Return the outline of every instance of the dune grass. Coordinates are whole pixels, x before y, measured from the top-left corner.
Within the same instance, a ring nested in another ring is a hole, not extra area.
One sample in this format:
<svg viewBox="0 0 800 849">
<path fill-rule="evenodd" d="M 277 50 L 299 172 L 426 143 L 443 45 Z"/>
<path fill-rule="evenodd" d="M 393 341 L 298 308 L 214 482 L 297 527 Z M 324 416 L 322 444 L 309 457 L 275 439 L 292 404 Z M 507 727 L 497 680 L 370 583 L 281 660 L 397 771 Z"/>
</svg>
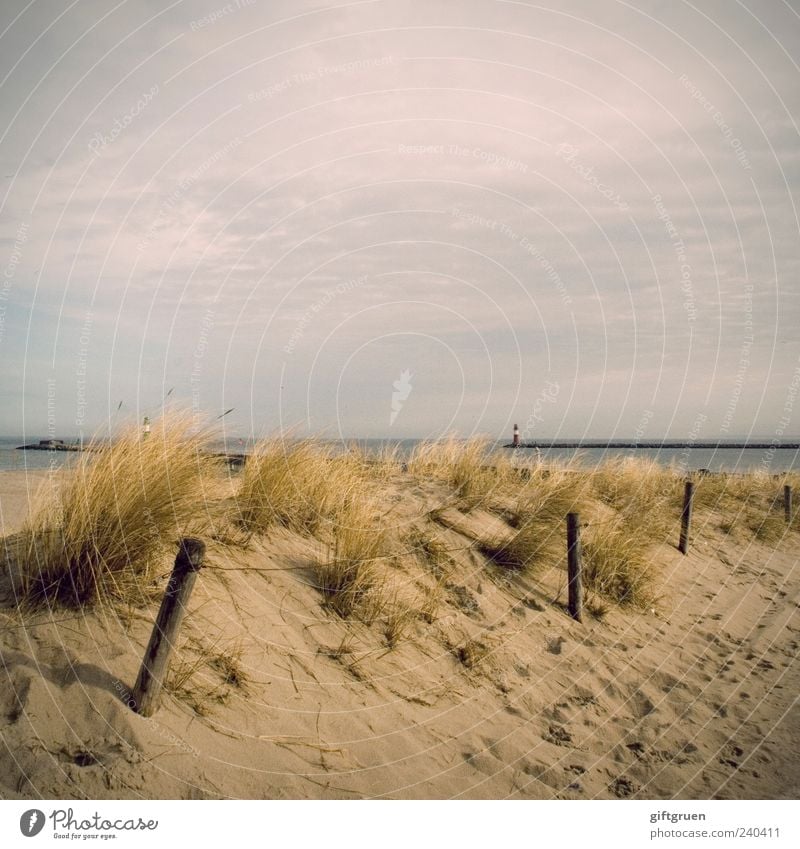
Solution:
<svg viewBox="0 0 800 849">
<path fill-rule="evenodd" d="M 783 540 L 787 532 L 800 530 L 800 513 L 796 508 L 800 491 L 798 487 L 800 476 L 793 473 L 774 476 L 761 470 L 744 475 L 717 474 L 697 477 L 695 481 L 694 504 L 697 510 L 720 514 L 719 527 L 727 534 L 738 535 L 743 538 L 753 538 L 768 544 L 777 544 Z M 784 512 L 784 488 L 786 484 L 793 486 L 795 507 L 790 524 L 786 522 Z"/>
<path fill-rule="evenodd" d="M 204 452 L 210 434 L 195 432 L 189 417 L 173 413 L 154 423 L 151 434 L 143 440 L 137 427 L 130 426 L 109 442 L 94 441 L 75 463 L 60 472 L 53 487 L 23 526 L 18 543 L 18 565 L 21 575 L 24 600 L 30 604 L 80 606 L 104 597 L 138 601 L 145 600 L 166 554 L 180 537 L 204 531 L 209 521 L 204 489 L 206 482 L 218 472 L 219 461 Z"/>
<path fill-rule="evenodd" d="M 329 544 L 326 556 L 316 564 L 316 575 L 318 586 L 324 597 L 327 605 L 342 617 L 356 616 L 367 621 L 373 621 L 379 613 L 383 601 L 375 591 L 379 584 L 381 562 L 390 554 L 388 535 L 377 516 L 379 505 L 374 500 L 361 496 L 347 499 L 341 506 L 331 527 L 332 538 Z"/>
<path fill-rule="evenodd" d="M 266 533 L 272 525 L 281 525 L 301 533 L 312 533 L 341 509 L 348 492 L 360 486 L 361 478 L 357 463 L 347 456 L 335 458 L 316 440 L 290 441 L 286 436 L 276 436 L 260 442 L 246 461 L 236 499 L 236 519 L 249 533 Z"/>
<path fill-rule="evenodd" d="M 518 484 L 520 477 L 518 470 L 512 465 L 508 453 L 493 451 L 490 442 L 482 437 L 462 441 L 452 436 L 442 441 L 420 443 L 413 451 L 408 463 L 408 472 L 418 477 L 429 477 L 447 482 L 465 507 L 470 509 L 480 505 L 490 504 L 495 495 L 506 493 L 510 484 Z"/>
<path fill-rule="evenodd" d="M 177 648 L 165 680 L 165 691 L 177 700 L 187 705 L 199 717 L 209 717 L 217 709 L 225 706 L 235 697 L 246 697 L 249 691 L 250 679 L 243 662 L 243 644 L 239 641 L 222 647 L 200 637 L 193 637 L 186 640 Z"/>
<path fill-rule="evenodd" d="M 482 544 L 482 551 L 498 566 L 517 573 L 533 574 L 558 561 L 563 553 L 564 543 L 564 523 L 568 512 L 579 511 L 584 500 L 588 484 L 587 477 L 568 468 L 545 470 L 535 470 L 524 484 L 518 487 L 519 491 L 509 517 L 510 523 L 515 530 L 511 538 L 505 540 L 491 539 Z"/>
<path fill-rule="evenodd" d="M 655 603 L 657 596 L 657 572 L 654 559 L 650 554 L 652 543 L 650 535 L 642 532 L 642 525 L 632 526 L 621 516 L 614 520 L 602 521 L 585 529 L 582 534 L 583 577 L 586 588 L 599 596 L 624 606 L 640 609 L 646 609 Z"/>
<path fill-rule="evenodd" d="M 630 528 L 645 542 L 663 541 L 669 532 L 674 528 L 682 501 L 683 483 L 681 475 L 674 470 L 661 466 L 655 461 L 627 457 L 606 461 L 591 472 L 591 483 L 594 494 L 599 501 L 615 510 Z"/>
<path fill-rule="evenodd" d="M 96 442 L 59 476 L 49 497 L 30 517 L 16 541 L 25 603 L 81 606 L 104 597 L 146 602 L 175 540 L 194 533 L 219 539 L 216 505 L 211 511 L 208 485 L 218 472 L 218 462 L 204 452 L 209 435 L 196 433 L 186 417 L 170 415 L 155 423 L 147 440 L 131 427 L 109 443 Z M 510 453 L 495 453 L 487 440 L 449 440 L 418 445 L 406 465 L 411 478 L 433 478 L 451 488 L 461 510 L 485 507 L 507 522 L 507 533 L 470 542 L 495 567 L 513 575 L 537 576 L 545 567 L 565 565 L 565 515 L 579 511 L 583 522 L 584 579 L 588 591 L 600 601 L 636 608 L 650 607 L 656 597 L 655 545 L 676 540 L 685 474 L 650 462 L 628 459 L 610 460 L 595 468 L 535 465 L 522 471 L 512 465 Z M 313 564 L 325 605 L 344 618 L 383 622 L 388 642 L 393 645 L 415 617 L 432 622 L 456 564 L 423 515 L 408 529 L 395 533 L 387 523 L 389 494 L 404 470 L 396 451 L 368 457 L 354 447 L 336 455 L 318 440 L 292 440 L 282 434 L 260 443 L 246 463 L 231 501 L 235 524 L 250 536 L 281 526 L 326 544 L 328 552 Z M 798 509 L 790 527 L 783 521 L 783 483 L 799 484 L 800 475 L 696 475 L 695 510 L 715 512 L 717 526 L 775 545 L 800 526 Z M 391 568 L 401 549 L 424 570 L 416 585 L 426 589 L 421 601 L 399 592 Z"/>
</svg>

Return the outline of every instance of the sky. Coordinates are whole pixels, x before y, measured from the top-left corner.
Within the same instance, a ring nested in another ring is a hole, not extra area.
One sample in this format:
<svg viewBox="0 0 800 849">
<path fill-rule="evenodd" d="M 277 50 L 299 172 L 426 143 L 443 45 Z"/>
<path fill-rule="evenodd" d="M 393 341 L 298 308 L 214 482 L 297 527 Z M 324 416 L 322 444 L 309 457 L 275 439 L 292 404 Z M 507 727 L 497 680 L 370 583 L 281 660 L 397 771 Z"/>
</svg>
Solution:
<svg viewBox="0 0 800 849">
<path fill-rule="evenodd" d="M 363 0 L 337 3 L 204 0 L 52 3 L 4 0 L 0 14 L 0 280 L 1 433 L 71 437 L 157 413 L 167 404 L 192 410 L 199 423 L 220 416 L 228 434 L 259 436 L 280 429 L 331 437 L 436 438 L 446 434 L 507 436 L 516 422 L 525 438 L 649 439 L 796 438 L 800 432 L 800 227 L 798 219 L 800 2 L 553 0 Z"/>
</svg>

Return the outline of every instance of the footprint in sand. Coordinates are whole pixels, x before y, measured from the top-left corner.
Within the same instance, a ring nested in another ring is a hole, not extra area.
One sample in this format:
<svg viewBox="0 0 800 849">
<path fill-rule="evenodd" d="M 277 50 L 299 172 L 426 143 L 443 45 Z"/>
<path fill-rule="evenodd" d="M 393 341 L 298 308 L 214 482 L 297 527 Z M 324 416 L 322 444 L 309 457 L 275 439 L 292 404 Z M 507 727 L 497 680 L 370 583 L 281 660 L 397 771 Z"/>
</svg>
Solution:
<svg viewBox="0 0 800 849">
<path fill-rule="evenodd" d="M 138 751 L 127 746 L 107 740 L 103 740 L 89 746 L 75 750 L 64 748 L 59 752 L 62 760 L 73 763 L 79 767 L 103 766 L 107 767 L 121 758 L 129 763 L 138 763 L 141 759 Z"/>
<path fill-rule="evenodd" d="M 10 725 L 16 723 L 25 711 L 31 684 L 31 677 L 19 673 L 8 676 L 5 685 L 0 692 L 0 717 Z"/>
<path fill-rule="evenodd" d="M 634 716 L 639 719 L 646 717 L 655 711 L 655 706 L 651 700 L 637 689 L 630 699 Z"/>
<path fill-rule="evenodd" d="M 744 753 L 743 749 L 737 745 L 731 744 L 725 748 L 722 757 L 719 758 L 719 762 L 724 765 L 730 766 L 738 769 L 741 758 Z"/>
<path fill-rule="evenodd" d="M 482 773 L 489 776 L 495 775 L 502 767 L 496 759 L 485 753 L 463 752 L 463 760 L 473 768 Z"/>
<path fill-rule="evenodd" d="M 542 736 L 544 740 L 558 746 L 570 746 L 572 742 L 572 735 L 568 732 L 564 726 L 550 725 L 547 733 Z"/>
<path fill-rule="evenodd" d="M 627 798 L 635 794 L 640 788 L 635 782 L 623 776 L 615 779 L 609 786 L 611 793 L 618 798 Z"/>
</svg>

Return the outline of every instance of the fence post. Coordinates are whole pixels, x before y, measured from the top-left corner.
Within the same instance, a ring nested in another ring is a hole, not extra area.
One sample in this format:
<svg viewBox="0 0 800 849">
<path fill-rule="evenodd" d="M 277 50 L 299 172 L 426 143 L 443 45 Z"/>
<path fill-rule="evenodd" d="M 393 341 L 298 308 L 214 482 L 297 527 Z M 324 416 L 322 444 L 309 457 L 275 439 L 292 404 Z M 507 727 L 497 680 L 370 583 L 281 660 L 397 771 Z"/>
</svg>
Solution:
<svg viewBox="0 0 800 849">
<path fill-rule="evenodd" d="M 784 485 L 784 505 L 785 519 L 787 523 L 790 523 L 792 518 L 792 489 L 791 485 Z"/>
<path fill-rule="evenodd" d="M 582 621 L 582 587 L 581 564 L 580 523 L 578 513 L 567 513 L 567 543 L 568 565 L 568 609 L 571 616 L 578 622 Z"/>
<path fill-rule="evenodd" d="M 129 703 L 134 711 L 146 717 L 151 716 L 156 710 L 160 693 L 169 667 L 169 662 L 196 578 L 197 573 L 203 564 L 205 545 L 200 539 L 184 538 L 180 542 L 172 573 L 160 607 L 159 611 Z"/>
<path fill-rule="evenodd" d="M 680 538 L 678 548 L 681 553 L 686 555 L 688 551 L 690 535 L 694 488 L 694 483 L 688 479 L 685 484 L 683 507 L 682 512 Z"/>
</svg>

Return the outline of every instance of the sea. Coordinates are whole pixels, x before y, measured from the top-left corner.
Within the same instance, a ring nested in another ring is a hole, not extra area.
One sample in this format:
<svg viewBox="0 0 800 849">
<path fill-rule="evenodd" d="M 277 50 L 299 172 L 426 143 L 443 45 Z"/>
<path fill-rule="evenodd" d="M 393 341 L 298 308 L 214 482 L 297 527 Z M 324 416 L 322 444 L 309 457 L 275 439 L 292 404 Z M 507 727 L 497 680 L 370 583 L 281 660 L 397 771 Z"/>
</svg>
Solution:
<svg viewBox="0 0 800 849">
<path fill-rule="evenodd" d="M 542 462 L 557 464 L 571 463 L 588 468 L 619 457 L 635 457 L 655 461 L 665 466 L 673 466 L 682 471 L 705 469 L 715 472 L 743 473 L 757 471 L 776 474 L 793 470 L 800 470 L 800 450 L 791 448 L 728 448 L 723 445 L 712 448 L 698 446 L 680 449 L 628 448 L 605 448 L 587 442 L 579 448 L 555 448 L 538 452 Z M 45 437 L 0 437 L 0 471 L 55 469 L 75 461 L 79 455 L 74 452 L 19 450 L 18 445 L 36 443 Z M 349 446 L 356 446 L 369 455 L 376 455 L 387 450 L 396 450 L 400 459 L 407 458 L 421 439 L 349 439 L 329 442 L 335 448 L 345 449 Z M 248 453 L 253 449 L 253 441 L 230 438 L 210 445 L 212 450 L 228 453 Z M 510 452 L 513 462 L 520 464 L 531 462 L 537 455 L 536 449 L 506 448 L 507 440 L 496 442 L 496 449 Z"/>
</svg>

